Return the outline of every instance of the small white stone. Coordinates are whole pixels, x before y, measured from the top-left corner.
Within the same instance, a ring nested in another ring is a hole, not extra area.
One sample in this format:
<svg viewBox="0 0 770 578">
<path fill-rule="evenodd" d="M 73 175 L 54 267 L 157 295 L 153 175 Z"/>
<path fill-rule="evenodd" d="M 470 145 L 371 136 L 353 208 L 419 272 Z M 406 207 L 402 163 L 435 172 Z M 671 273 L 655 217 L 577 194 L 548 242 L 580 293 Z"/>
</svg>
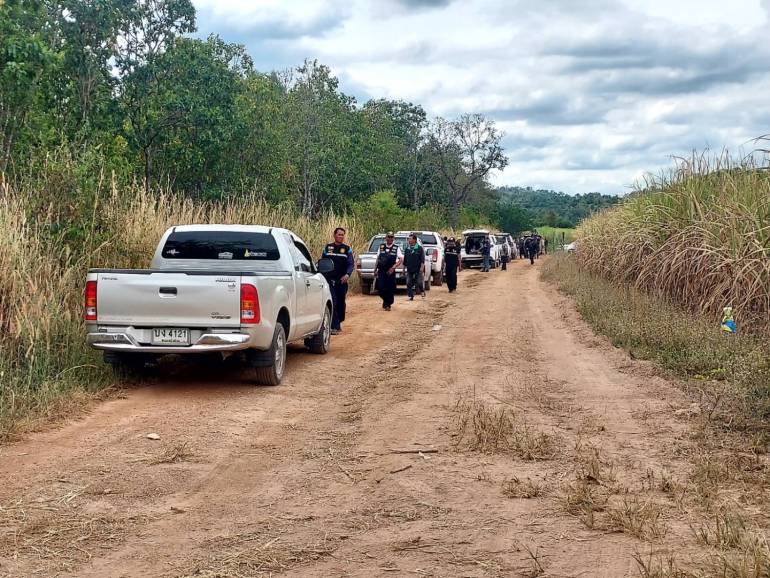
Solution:
<svg viewBox="0 0 770 578">
<path fill-rule="evenodd" d="M 161 438 L 159 434 L 155 433 L 148 433 L 146 436 L 147 439 L 154 440 L 160 440 Z"/>
</svg>

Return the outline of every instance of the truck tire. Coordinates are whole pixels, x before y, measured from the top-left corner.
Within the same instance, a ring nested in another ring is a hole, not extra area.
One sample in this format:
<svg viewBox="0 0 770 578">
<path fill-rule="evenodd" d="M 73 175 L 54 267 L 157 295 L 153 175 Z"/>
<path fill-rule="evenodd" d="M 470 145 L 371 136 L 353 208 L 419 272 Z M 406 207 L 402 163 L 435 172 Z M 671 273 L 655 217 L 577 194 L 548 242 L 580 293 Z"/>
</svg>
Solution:
<svg viewBox="0 0 770 578">
<path fill-rule="evenodd" d="M 267 365 L 254 367 L 255 379 L 258 384 L 273 386 L 279 385 L 283 376 L 285 369 L 287 346 L 285 330 L 282 324 L 277 323 L 270 349 L 264 353 L 264 358 L 270 359 Z"/>
<path fill-rule="evenodd" d="M 431 277 L 427 277 L 429 278 L 424 279 L 424 291 L 430 291 L 431 289 Z"/>
<path fill-rule="evenodd" d="M 432 274 L 432 284 L 435 286 L 439 287 L 443 285 L 443 269 L 442 271 L 436 272 Z"/>
<path fill-rule="evenodd" d="M 373 294 L 372 293 L 372 282 L 370 281 L 361 281 L 361 288 L 362 294 L 367 295 Z"/>
<path fill-rule="evenodd" d="M 320 331 L 311 337 L 305 340 L 305 344 L 312 353 L 317 354 L 326 354 L 330 348 L 331 324 L 331 313 L 328 307 L 326 307 Z"/>
</svg>

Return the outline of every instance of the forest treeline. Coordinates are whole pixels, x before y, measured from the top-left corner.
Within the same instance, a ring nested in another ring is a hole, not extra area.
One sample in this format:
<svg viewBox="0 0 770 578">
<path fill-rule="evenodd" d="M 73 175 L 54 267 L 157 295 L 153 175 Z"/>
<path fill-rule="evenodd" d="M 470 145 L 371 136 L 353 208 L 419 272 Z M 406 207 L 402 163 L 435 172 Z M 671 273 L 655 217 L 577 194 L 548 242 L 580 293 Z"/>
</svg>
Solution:
<svg viewBox="0 0 770 578">
<path fill-rule="evenodd" d="M 622 199 L 618 196 L 601 194 L 596 192 L 583 194 L 569 195 L 565 193 L 549 190 L 535 189 L 528 187 L 502 187 L 499 191 L 501 198 L 515 204 L 528 212 L 534 224 L 555 227 L 576 227 L 578 223 L 587 217 L 615 205 Z"/>
<path fill-rule="evenodd" d="M 402 210 L 426 211 L 456 226 L 490 223 L 513 232 L 532 226 L 532 208 L 490 187 L 488 176 L 508 163 L 501 144 L 502 135 L 492 120 L 478 114 L 464 114 L 454 119 L 430 118 L 419 104 L 376 98 L 361 104 L 341 90 L 338 81 L 328 67 L 311 59 L 288 71 L 257 71 L 246 49 L 213 35 L 204 40 L 190 36 L 196 29 L 196 12 L 190 0 L 6 0 L 0 3 L 0 174 L 18 190 L 34 190 L 43 207 L 66 206 L 69 222 L 88 215 L 98 190 L 109 180 L 112 187 L 138 184 L 148 190 L 161 189 L 200 199 L 221 199 L 249 192 L 273 203 L 289 203 L 308 217 L 328 210 L 339 213 L 393 205 Z M 563 214 L 557 210 L 556 224 L 575 221 L 575 213 Z"/>
</svg>

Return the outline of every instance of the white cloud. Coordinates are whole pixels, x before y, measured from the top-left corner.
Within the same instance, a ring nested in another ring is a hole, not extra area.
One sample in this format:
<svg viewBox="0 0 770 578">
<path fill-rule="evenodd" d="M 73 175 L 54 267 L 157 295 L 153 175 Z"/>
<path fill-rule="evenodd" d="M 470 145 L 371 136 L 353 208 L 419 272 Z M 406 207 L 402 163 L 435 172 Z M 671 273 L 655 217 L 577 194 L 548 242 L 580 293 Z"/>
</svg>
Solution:
<svg viewBox="0 0 770 578">
<path fill-rule="evenodd" d="M 738 148 L 754 136 L 770 132 L 770 116 L 764 96 L 770 88 L 770 25 L 770 0 L 734 0 L 728 4 L 711 0 L 406 0 L 312 2 L 308 0 L 278 1 L 196 0 L 201 33 L 218 32 L 227 40 L 245 42 L 261 66 L 283 67 L 290 60 L 298 64 L 305 57 L 318 58 L 340 76 L 343 88 L 364 100 L 368 96 L 406 99 L 422 104 L 430 113 L 451 116 L 463 111 L 488 113 L 507 133 L 506 141 L 511 162 L 496 182 L 557 188 L 570 192 L 622 192 L 646 170 L 656 171 L 670 163 L 670 155 L 682 155 L 702 146 Z"/>
</svg>

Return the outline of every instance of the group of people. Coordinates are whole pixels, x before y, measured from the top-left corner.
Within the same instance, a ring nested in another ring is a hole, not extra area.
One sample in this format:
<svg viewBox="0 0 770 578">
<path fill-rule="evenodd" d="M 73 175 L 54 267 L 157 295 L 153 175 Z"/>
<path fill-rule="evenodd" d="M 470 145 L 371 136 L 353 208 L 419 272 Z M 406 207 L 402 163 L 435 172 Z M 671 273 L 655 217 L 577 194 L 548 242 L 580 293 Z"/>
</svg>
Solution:
<svg viewBox="0 0 770 578">
<path fill-rule="evenodd" d="M 390 311 L 395 299 L 396 281 L 396 270 L 403 264 L 405 268 L 408 299 L 412 301 L 418 292 L 425 299 L 425 251 L 416 234 L 409 234 L 405 249 L 395 242 L 395 234 L 389 231 L 385 237 L 385 242 L 380 245 L 375 268 L 378 292 L 382 300 L 383 310 Z M 338 226 L 334 232 L 334 241 L 325 246 L 322 254 L 322 258 L 329 258 L 334 264 L 334 269 L 325 275 L 330 286 L 333 304 L 333 312 L 330 332 L 334 335 L 341 333 L 341 324 L 345 320 L 346 300 L 350 277 L 354 269 L 354 261 L 352 248 L 344 243 L 346 232 L 344 228 Z M 454 237 L 445 238 L 445 274 L 448 289 L 450 293 L 457 290 L 457 273 L 461 270 L 460 245 Z"/>
<path fill-rule="evenodd" d="M 529 235 L 520 237 L 517 241 L 520 259 L 528 258 L 533 265 L 535 260 L 542 254 L 547 254 L 548 239 L 542 237 L 536 233 Z"/>
<path fill-rule="evenodd" d="M 404 249 L 395 242 L 395 234 L 389 231 L 385 237 L 385 242 L 380 245 L 375 268 L 378 292 L 382 300 L 383 310 L 390 311 L 395 299 L 396 281 L 396 271 L 403 263 L 406 273 L 407 294 L 410 301 L 419 293 L 425 299 L 425 251 L 416 234 L 410 234 Z M 345 320 L 346 308 L 346 297 L 349 285 L 349 281 L 354 269 L 353 249 L 345 243 L 346 230 L 338 226 L 334 232 L 334 241 L 325 246 L 322 257 L 331 259 L 334 264 L 334 270 L 325 275 L 329 283 L 333 302 L 331 333 L 335 335 L 341 333 L 341 324 Z M 461 253 L 461 244 L 453 237 L 445 238 L 445 275 L 448 289 L 450 293 L 457 290 L 457 273 L 462 270 Z M 548 240 L 536 233 L 520 237 L 517 241 L 520 259 L 529 258 L 532 264 L 542 254 L 547 253 Z M 481 248 L 483 259 L 481 271 L 488 272 L 490 268 L 491 240 L 486 237 Z M 502 260 L 502 269 L 505 270 L 510 254 Z"/>
</svg>

